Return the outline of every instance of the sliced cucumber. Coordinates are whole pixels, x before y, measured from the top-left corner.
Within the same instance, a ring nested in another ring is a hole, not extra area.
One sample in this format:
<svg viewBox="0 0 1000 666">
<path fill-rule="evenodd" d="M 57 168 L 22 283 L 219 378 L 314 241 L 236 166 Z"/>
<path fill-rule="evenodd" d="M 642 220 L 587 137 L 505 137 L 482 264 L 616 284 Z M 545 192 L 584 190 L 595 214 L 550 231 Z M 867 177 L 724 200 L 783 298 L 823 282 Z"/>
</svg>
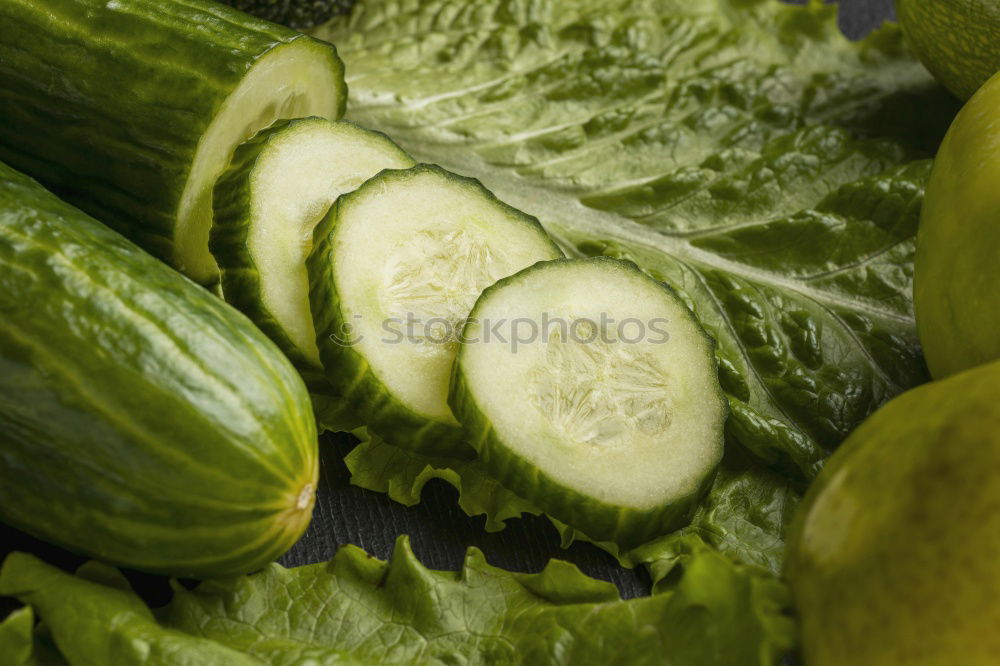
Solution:
<svg viewBox="0 0 1000 666">
<path fill-rule="evenodd" d="M 447 404 L 449 380 L 459 332 L 475 300 L 486 286 L 537 262 L 563 256 L 535 219 L 499 201 L 478 182 L 426 164 L 405 170 L 384 171 L 352 193 L 340 198 L 316 231 L 314 252 L 309 259 L 310 297 L 320 355 L 329 380 L 373 431 L 394 444 L 428 453 L 472 455 Z"/>
<path fill-rule="evenodd" d="M 305 262 L 312 249 L 313 230 L 339 196 L 356 188 L 381 170 L 413 167 L 414 161 L 386 136 L 346 122 L 331 122 L 320 117 L 278 122 L 238 148 L 232 162 L 215 187 L 214 198 L 215 218 L 209 246 L 220 268 L 223 298 L 248 315 L 300 368 L 321 368 L 309 303 L 309 285 Z"/>
<path fill-rule="evenodd" d="M 477 301 L 463 334 L 452 381 L 450 404 L 486 468 L 504 485 L 558 519 L 578 529 L 591 538 L 633 547 L 686 523 L 712 477 L 723 453 L 723 427 L 728 408 L 719 382 L 713 343 L 675 294 L 628 263 L 607 258 L 548 261 L 526 269 L 489 287 Z"/>
<path fill-rule="evenodd" d="M 0 8 L 0 159 L 40 179 L 44 184 L 199 282 L 213 283 L 219 275 L 207 243 L 212 217 L 212 189 L 238 145 L 278 119 L 316 115 L 336 119 L 343 114 L 347 97 L 343 66 L 333 46 L 207 0 L 5 0 Z"/>
</svg>

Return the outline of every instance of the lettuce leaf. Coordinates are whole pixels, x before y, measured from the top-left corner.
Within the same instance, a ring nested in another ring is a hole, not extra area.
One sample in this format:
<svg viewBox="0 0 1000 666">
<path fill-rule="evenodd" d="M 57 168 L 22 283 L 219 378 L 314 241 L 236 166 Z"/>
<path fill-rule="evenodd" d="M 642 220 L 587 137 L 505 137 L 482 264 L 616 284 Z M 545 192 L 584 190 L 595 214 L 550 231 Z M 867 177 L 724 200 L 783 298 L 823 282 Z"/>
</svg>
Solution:
<svg viewBox="0 0 1000 666">
<path fill-rule="evenodd" d="M 475 460 L 458 460 L 442 457 L 425 455 L 395 446 L 368 432 L 364 427 L 352 432 L 362 441 L 344 459 L 351 476 L 351 483 L 372 491 L 387 493 L 390 498 L 406 506 L 413 506 L 419 502 L 423 488 L 431 479 L 440 479 L 455 487 L 459 494 L 459 506 L 470 516 L 484 515 L 486 519 L 485 529 L 490 532 L 502 530 L 508 519 L 520 517 L 523 513 L 539 515 L 541 511 L 503 486 L 482 470 Z"/>
<path fill-rule="evenodd" d="M 617 558 L 623 566 L 632 567 L 644 564 L 649 566 L 654 585 L 667 574 L 676 554 L 676 542 L 694 534 L 708 544 L 745 562 L 779 573 L 784 549 L 784 535 L 802 493 L 794 483 L 761 465 L 736 445 L 729 447 L 716 478 L 689 526 L 678 533 L 669 535 L 630 551 L 622 551 L 613 543 L 593 542 Z M 410 507 L 418 503 L 424 486 L 432 479 L 441 479 L 458 489 L 460 506 L 469 516 L 484 515 L 486 531 L 502 530 L 507 520 L 526 514 L 541 515 L 542 511 L 504 487 L 482 470 L 475 460 L 458 460 L 424 455 L 389 444 L 362 428 L 353 432 L 362 441 L 344 458 L 353 484 L 378 492 L 385 492 L 394 500 Z M 577 540 L 591 541 L 586 535 L 549 517 L 562 537 L 563 548 Z"/>
<path fill-rule="evenodd" d="M 51 648 L 35 637 L 35 620 L 33 610 L 29 605 L 16 610 L 6 617 L 0 624 L 0 653 L 4 658 L 4 664 L 11 666 L 36 666 L 62 664 L 67 663 L 59 657 L 58 653 L 53 653 Z"/>
<path fill-rule="evenodd" d="M 0 595 L 16 597 L 40 615 L 51 635 L 51 643 L 73 664 L 142 664 L 148 666 L 199 666 L 208 662 L 237 666 L 260 666 L 261 662 L 214 642 L 161 626 L 141 599 L 131 591 L 125 578 L 114 568 L 94 562 L 87 563 L 73 576 L 59 570 L 26 553 L 16 552 L 7 556 L 0 571 Z M 44 663 L 42 653 L 52 653 L 42 644 L 35 662 L 28 660 L 25 664 Z M 24 639 L 24 625 L 29 621 L 22 619 L 19 628 Z"/>
<path fill-rule="evenodd" d="M 604 254 L 628 258 L 678 290 L 717 342 L 722 381 L 733 409 L 727 433 L 765 464 L 803 482 L 814 477 L 826 457 L 861 420 L 894 395 L 927 379 L 913 323 L 911 296 L 913 241 L 930 155 L 955 110 L 953 103 L 906 50 L 896 25 L 886 26 L 860 43 L 850 43 L 836 30 L 835 7 L 815 1 L 804 7 L 761 0 L 365 0 L 349 15 L 325 25 L 315 33 L 336 43 L 346 64 L 351 95 L 348 118 L 387 132 L 416 157 L 480 179 L 501 198 L 538 217 L 571 255 Z"/>
<path fill-rule="evenodd" d="M 568 563 L 554 560 L 539 574 L 511 573 L 488 565 L 480 551 L 470 548 L 461 572 L 428 571 L 414 556 L 405 537 L 400 538 L 390 562 L 378 561 L 353 545 L 342 548 L 331 562 L 286 569 L 275 563 L 254 575 L 202 583 L 192 591 L 176 583 L 173 601 L 153 615 L 114 569 L 90 563 L 74 577 L 21 552 L 10 555 L 0 572 L 0 594 L 14 594 L 37 609 L 60 649 L 75 664 L 383 664 L 613 664 L 668 664 L 736 666 L 776 663 L 792 647 L 792 623 L 785 613 L 788 592 L 776 578 L 758 569 L 738 564 L 693 538 L 677 549 L 669 584 L 653 596 L 623 601 L 612 584 L 588 578 Z M 11 645 L 28 655 L 23 646 L 31 638 L 31 609 L 0 624 L 0 648 Z"/>
</svg>

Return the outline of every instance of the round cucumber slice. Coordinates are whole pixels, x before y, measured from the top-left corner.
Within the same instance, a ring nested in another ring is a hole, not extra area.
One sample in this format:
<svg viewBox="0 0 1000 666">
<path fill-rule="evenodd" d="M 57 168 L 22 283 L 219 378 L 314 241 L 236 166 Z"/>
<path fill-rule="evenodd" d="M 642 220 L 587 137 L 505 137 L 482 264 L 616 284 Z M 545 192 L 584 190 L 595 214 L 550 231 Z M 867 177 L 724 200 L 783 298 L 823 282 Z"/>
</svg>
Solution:
<svg viewBox="0 0 1000 666">
<path fill-rule="evenodd" d="M 416 162 L 386 136 L 346 122 L 332 122 L 319 117 L 277 122 L 238 148 L 230 166 L 219 180 L 214 193 L 215 218 L 210 247 L 219 265 L 223 297 L 253 320 L 300 368 L 321 368 L 309 301 L 309 284 L 305 261 L 311 251 L 314 229 L 338 196 L 355 189 L 381 170 L 412 167 Z"/>
<path fill-rule="evenodd" d="M 310 296 L 320 356 L 329 380 L 374 432 L 394 444 L 427 453 L 468 456 L 474 453 L 461 440 L 462 432 L 447 403 L 450 375 L 459 333 L 472 306 L 484 287 L 537 262 L 563 256 L 535 219 L 499 201 L 478 182 L 427 164 L 408 169 L 383 171 L 354 192 L 340 198 L 316 231 L 315 249 L 308 262 L 311 289 Z"/>
<path fill-rule="evenodd" d="M 502 483 L 555 518 L 580 530 L 590 538 L 632 547 L 685 524 L 708 485 L 723 454 L 727 404 L 719 382 L 713 342 L 674 293 L 627 262 L 606 258 L 545 261 L 490 286 L 478 300 L 465 327 L 451 386 L 450 405 L 485 467 Z"/>
</svg>

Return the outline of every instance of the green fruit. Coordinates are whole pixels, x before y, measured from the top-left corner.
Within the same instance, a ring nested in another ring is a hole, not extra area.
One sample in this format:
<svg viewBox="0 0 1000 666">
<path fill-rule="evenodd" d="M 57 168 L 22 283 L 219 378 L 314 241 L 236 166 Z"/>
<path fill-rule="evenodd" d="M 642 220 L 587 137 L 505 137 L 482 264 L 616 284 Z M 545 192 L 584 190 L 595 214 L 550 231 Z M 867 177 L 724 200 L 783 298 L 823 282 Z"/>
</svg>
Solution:
<svg viewBox="0 0 1000 666">
<path fill-rule="evenodd" d="M 1000 357 L 1000 184 L 1000 77 L 995 77 L 984 86 L 959 113 L 940 147 L 926 192 L 917 239 L 914 284 L 915 311 L 919 334 L 929 368 L 934 377 L 941 378 Z"/>
<path fill-rule="evenodd" d="M 127 567 L 180 576 L 213 577 L 244 573 L 265 565 L 289 548 L 309 525 L 318 470 L 316 431 L 305 386 L 286 357 L 244 316 L 100 223 L 53 196 L 29 178 L 0 163 L 0 519 L 42 539 L 89 556 Z"/>
<path fill-rule="evenodd" d="M 931 73 L 954 94 L 963 100 L 967 99 L 1000 68 L 1000 5 L 994 0 L 896 0 L 896 12 L 908 43 Z"/>
<path fill-rule="evenodd" d="M 1000 506 L 1000 363 L 994 363 L 913 390 L 893 400 L 863 423 L 831 459 L 806 497 L 793 526 L 786 567 L 799 617 L 805 663 L 811 666 L 901 666 L 994 665 L 1000 663 Z"/>
</svg>

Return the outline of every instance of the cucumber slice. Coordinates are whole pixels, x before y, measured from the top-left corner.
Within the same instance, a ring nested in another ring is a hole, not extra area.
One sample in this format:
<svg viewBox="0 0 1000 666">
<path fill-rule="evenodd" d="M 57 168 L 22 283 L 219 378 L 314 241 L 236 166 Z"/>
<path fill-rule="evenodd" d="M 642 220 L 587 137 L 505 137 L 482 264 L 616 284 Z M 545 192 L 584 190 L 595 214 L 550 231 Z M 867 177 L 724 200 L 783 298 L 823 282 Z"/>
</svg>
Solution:
<svg viewBox="0 0 1000 666">
<path fill-rule="evenodd" d="M 220 268 L 223 297 L 257 324 L 300 368 L 321 368 L 309 303 L 309 285 L 305 262 L 311 250 L 314 229 L 339 195 L 352 191 L 384 168 L 400 169 L 413 166 L 416 162 L 386 136 L 346 122 L 331 122 L 320 117 L 278 122 L 238 148 L 232 162 L 215 187 L 214 198 L 215 218 L 209 246 Z"/>
<path fill-rule="evenodd" d="M 456 360 L 449 403 L 487 470 L 506 486 L 557 519 L 579 529 L 590 538 L 632 548 L 687 522 L 722 458 L 727 404 L 720 386 L 712 341 L 678 297 L 666 286 L 646 276 L 632 264 L 606 257 L 543 262 L 498 282 L 483 293 L 471 313 Z"/>
<path fill-rule="evenodd" d="M 461 177 L 434 166 L 420 165 L 410 169 L 383 171 L 354 192 L 340 198 L 316 231 L 314 252 L 309 259 L 310 297 L 320 355 L 329 380 L 373 431 L 390 442 L 422 452 L 458 456 L 473 456 L 447 403 L 450 372 L 457 346 L 457 334 L 482 288 L 539 261 L 563 256 L 536 219 L 499 201 L 477 181 Z"/>
</svg>

